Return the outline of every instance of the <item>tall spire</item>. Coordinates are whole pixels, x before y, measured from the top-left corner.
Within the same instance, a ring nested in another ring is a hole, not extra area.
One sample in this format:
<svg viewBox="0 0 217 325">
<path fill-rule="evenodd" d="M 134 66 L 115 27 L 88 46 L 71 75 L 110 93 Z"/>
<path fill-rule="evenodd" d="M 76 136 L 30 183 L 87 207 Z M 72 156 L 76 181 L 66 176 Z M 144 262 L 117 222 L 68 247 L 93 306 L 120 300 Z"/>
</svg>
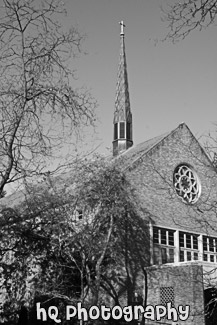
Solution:
<svg viewBox="0 0 217 325">
<path fill-rule="evenodd" d="M 126 61 L 124 33 L 124 28 L 125 26 L 122 20 L 120 23 L 121 28 L 120 35 L 120 52 L 118 72 L 118 76 L 116 88 L 115 110 L 114 115 L 114 120 L 113 122 L 114 126 L 113 149 L 113 155 L 115 156 L 122 152 L 126 150 L 133 145 L 132 136 L 132 115 L 130 107 L 129 91 L 128 87 L 127 66 Z"/>
</svg>

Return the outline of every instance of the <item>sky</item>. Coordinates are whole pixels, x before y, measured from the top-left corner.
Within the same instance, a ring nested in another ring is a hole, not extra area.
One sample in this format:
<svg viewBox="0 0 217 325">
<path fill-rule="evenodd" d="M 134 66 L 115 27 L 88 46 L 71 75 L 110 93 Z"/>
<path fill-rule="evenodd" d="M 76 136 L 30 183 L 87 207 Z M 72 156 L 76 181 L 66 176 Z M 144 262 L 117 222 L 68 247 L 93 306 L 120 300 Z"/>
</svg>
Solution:
<svg viewBox="0 0 217 325">
<path fill-rule="evenodd" d="M 166 35 L 168 31 L 166 22 L 162 20 L 161 4 L 165 5 L 167 1 L 155 0 L 64 0 L 68 15 L 64 22 L 65 26 L 70 25 L 76 26 L 82 33 L 86 34 L 86 39 L 82 49 L 88 53 L 71 62 L 73 68 L 77 70 L 77 77 L 76 86 L 86 85 L 98 103 L 97 115 L 99 119 L 95 135 L 94 146 L 100 146 L 96 149 L 102 154 L 112 147 L 114 105 L 120 42 L 120 30 L 119 21 L 124 20 L 125 26 L 125 39 L 128 74 L 131 108 L 133 116 L 133 135 L 134 145 L 176 128 L 180 123 L 185 122 L 190 128 L 194 135 L 198 138 L 207 133 L 215 130 L 217 94 L 216 88 L 217 84 L 217 69 L 216 65 L 217 43 L 216 27 L 212 26 L 203 31 L 193 32 L 183 41 L 174 44 L 170 41 L 161 41 Z"/>
<path fill-rule="evenodd" d="M 81 54 L 79 58 L 72 58 L 70 62 L 72 69 L 76 69 L 76 79 L 71 86 L 76 87 L 86 86 L 98 102 L 97 116 L 98 120 L 94 133 L 92 129 L 85 131 L 84 141 L 79 144 L 82 152 L 96 152 L 107 155 L 112 152 L 113 119 L 120 44 L 120 27 L 119 22 L 123 19 L 126 26 L 125 31 L 125 42 L 131 107 L 133 118 L 133 140 L 135 145 L 176 128 L 180 123 L 184 122 L 188 125 L 195 136 L 200 139 L 211 131 L 217 137 L 215 122 L 217 123 L 216 111 L 217 95 L 217 68 L 216 64 L 217 44 L 216 26 L 211 26 L 205 30 L 192 32 L 186 39 L 175 44 L 170 41 L 162 41 L 168 32 L 167 23 L 162 20 L 163 14 L 161 7 L 174 0 L 65 0 L 65 6 L 68 14 L 60 22 L 67 30 L 71 25 L 77 28 L 81 33 L 86 35 L 86 39 L 83 45 L 83 50 L 86 54 Z M 69 149 L 63 148 L 64 154 Z"/>
</svg>

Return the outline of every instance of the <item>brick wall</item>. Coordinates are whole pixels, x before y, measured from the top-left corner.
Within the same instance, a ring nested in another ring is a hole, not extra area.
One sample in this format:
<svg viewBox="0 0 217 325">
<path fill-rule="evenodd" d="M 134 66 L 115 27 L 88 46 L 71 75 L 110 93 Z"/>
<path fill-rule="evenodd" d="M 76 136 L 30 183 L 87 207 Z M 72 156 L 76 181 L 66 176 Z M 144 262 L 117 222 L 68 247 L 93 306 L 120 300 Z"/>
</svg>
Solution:
<svg viewBox="0 0 217 325">
<path fill-rule="evenodd" d="M 128 175 L 137 191 L 144 208 L 151 214 L 153 223 L 160 226 L 206 234 L 216 236 L 217 231 L 208 225 L 210 224 L 215 227 L 216 223 L 216 208 L 211 209 L 214 200 L 216 202 L 217 174 L 213 167 L 196 140 L 185 125 L 178 127 L 177 132 L 172 133 L 162 141 L 159 145 L 142 157 L 141 154 L 136 161 L 130 163 L 130 171 Z M 183 163 L 186 163 L 193 167 L 197 174 L 201 182 L 201 195 L 198 201 L 193 205 L 186 205 L 177 195 L 173 186 L 173 173 L 176 166 Z"/>
<path fill-rule="evenodd" d="M 215 204 L 217 197 L 217 174 L 210 161 L 199 144 L 185 124 L 182 124 L 173 132 L 168 135 L 156 146 L 145 154 L 141 150 L 138 156 L 134 155 L 133 161 L 128 161 L 129 171 L 128 176 L 137 191 L 144 209 L 148 212 L 144 217 L 151 217 L 153 225 L 180 230 L 217 237 L 217 216 Z M 156 305 L 160 303 L 160 288 L 165 287 L 174 287 L 174 294 L 175 306 L 190 304 L 191 316 L 187 321 L 169 322 L 169 324 L 204 325 L 204 294 L 202 270 L 202 265 L 192 262 L 159 266 L 149 268 L 149 278 L 148 285 L 149 289 L 148 300 L 148 304 Z M 201 183 L 201 194 L 199 199 L 195 204 L 191 205 L 184 203 L 176 193 L 173 186 L 173 177 L 174 169 L 180 164 L 189 164 L 198 175 Z M 127 160 L 127 152 L 124 158 Z"/>
<path fill-rule="evenodd" d="M 203 310 L 204 310 L 204 301 L 202 267 L 201 265 L 193 264 L 192 263 L 188 265 L 176 266 L 169 266 L 165 265 L 160 267 L 150 267 L 148 271 L 148 287 L 149 285 L 147 305 L 160 305 L 162 304 L 160 292 L 161 288 L 173 288 L 174 292 L 174 307 L 177 309 L 180 305 L 184 306 L 189 305 L 190 307 L 190 317 L 185 321 L 178 320 L 177 322 L 168 321 L 166 318 L 161 321 L 169 324 L 173 324 L 198 325 L 205 325 Z M 146 320 L 146 324 L 153 324 L 154 322 Z"/>
</svg>

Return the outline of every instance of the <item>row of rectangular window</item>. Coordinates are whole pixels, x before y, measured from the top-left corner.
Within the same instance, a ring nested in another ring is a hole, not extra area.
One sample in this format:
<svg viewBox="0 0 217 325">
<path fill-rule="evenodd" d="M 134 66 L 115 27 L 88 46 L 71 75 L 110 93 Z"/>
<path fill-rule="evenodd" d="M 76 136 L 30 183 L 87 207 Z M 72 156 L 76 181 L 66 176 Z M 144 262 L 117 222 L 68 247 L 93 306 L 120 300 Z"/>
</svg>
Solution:
<svg viewBox="0 0 217 325">
<path fill-rule="evenodd" d="M 216 254 L 217 250 L 217 239 L 211 237 L 205 236 L 203 236 L 203 250 L 209 252 L 215 252 Z"/>
<path fill-rule="evenodd" d="M 176 232 L 172 230 L 168 230 L 160 228 L 154 227 L 153 230 L 153 239 L 154 243 L 162 244 L 163 245 L 174 246 L 174 232 Z"/>
<path fill-rule="evenodd" d="M 174 261 L 174 249 L 172 248 L 156 246 L 154 246 L 154 264 L 160 265 L 159 264 L 173 263 Z"/>
<path fill-rule="evenodd" d="M 198 236 L 193 234 L 186 233 L 180 232 L 179 235 L 179 243 L 180 247 L 185 248 L 198 250 Z"/>
<path fill-rule="evenodd" d="M 198 260 L 198 252 L 185 250 L 180 250 L 180 262 L 187 261 Z"/>
<path fill-rule="evenodd" d="M 153 233 L 153 239 L 154 243 L 162 244 L 163 245 L 174 246 L 174 232 L 176 231 L 155 227 L 154 226 Z M 179 232 L 179 246 L 183 248 L 193 249 L 198 250 L 198 239 L 199 235 L 181 232 Z M 206 236 L 203 236 L 203 251 L 212 252 L 213 252 L 217 253 L 217 239 L 215 238 L 210 237 Z"/>
<path fill-rule="evenodd" d="M 154 246 L 154 264 L 159 264 L 174 263 L 174 249 L 172 248 Z M 199 253 L 195 251 L 185 250 L 180 250 L 179 255 L 179 260 L 180 262 L 189 261 L 195 261 L 199 259 Z M 203 261 L 211 262 L 213 263 L 217 263 L 217 255 L 209 254 L 203 254 Z"/>
<path fill-rule="evenodd" d="M 154 264 L 158 264 L 173 263 L 174 261 L 174 248 L 169 246 L 174 246 L 174 235 L 175 231 L 162 228 L 154 227 L 153 230 L 154 253 Z M 181 232 L 179 232 L 179 247 L 180 245 L 179 260 L 180 262 L 187 261 L 198 260 L 199 253 L 198 250 L 198 239 L 199 235 Z M 217 263 L 217 238 L 207 237 L 209 236 L 203 236 L 203 261 L 213 262 Z M 215 252 L 216 254 L 211 254 Z"/>
<path fill-rule="evenodd" d="M 217 256 L 213 254 L 208 254 L 204 253 L 203 256 L 203 260 L 206 261 L 210 262 L 217 263 Z"/>
<path fill-rule="evenodd" d="M 159 245 L 155 245 L 154 248 L 154 264 L 160 265 L 158 264 L 174 263 L 174 248 L 164 247 L 163 247 Z M 182 262 L 187 261 L 198 260 L 199 253 L 195 251 L 185 250 L 180 250 L 179 255 L 179 261 Z M 210 257 L 210 261 L 212 262 L 216 261 L 211 258 Z"/>
</svg>

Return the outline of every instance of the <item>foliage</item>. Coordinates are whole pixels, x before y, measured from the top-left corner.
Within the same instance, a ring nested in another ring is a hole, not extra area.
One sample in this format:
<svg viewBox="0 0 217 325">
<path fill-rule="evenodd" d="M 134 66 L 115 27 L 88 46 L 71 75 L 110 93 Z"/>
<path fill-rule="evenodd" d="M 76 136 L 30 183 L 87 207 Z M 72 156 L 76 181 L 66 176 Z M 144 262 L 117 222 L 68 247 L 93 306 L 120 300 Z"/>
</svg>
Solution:
<svg viewBox="0 0 217 325">
<path fill-rule="evenodd" d="M 76 166 L 71 173 L 64 176 L 64 182 L 60 183 L 60 179 L 49 179 L 53 187 L 28 188 L 29 194 L 27 199 L 16 210 L 8 211 L 9 218 L 13 218 L 6 233 L 7 226 L 1 229 L 2 238 L 1 251 L 4 283 L 3 287 L 7 290 L 8 305 L 4 307 L 4 316 L 8 316 L 7 310 L 18 310 L 23 303 L 29 307 L 34 303 L 28 294 L 31 290 L 31 297 L 40 296 L 56 299 L 57 303 L 65 303 L 76 304 L 79 300 L 86 306 L 111 303 L 120 305 L 124 303 L 133 303 L 135 291 L 144 296 L 142 280 L 143 282 L 146 275 L 145 267 L 149 264 L 149 243 L 146 211 L 141 211 L 139 202 L 132 185 L 124 173 L 118 168 L 114 162 L 109 162 L 103 158 L 98 158 L 90 162 L 85 161 Z M 9 251 L 13 250 L 14 257 L 9 264 L 4 263 L 5 246 Z M 10 268 L 10 276 L 6 276 L 6 268 Z M 7 209 L 3 211 L 6 219 Z M 140 279 L 139 288 L 136 286 Z"/>
</svg>

